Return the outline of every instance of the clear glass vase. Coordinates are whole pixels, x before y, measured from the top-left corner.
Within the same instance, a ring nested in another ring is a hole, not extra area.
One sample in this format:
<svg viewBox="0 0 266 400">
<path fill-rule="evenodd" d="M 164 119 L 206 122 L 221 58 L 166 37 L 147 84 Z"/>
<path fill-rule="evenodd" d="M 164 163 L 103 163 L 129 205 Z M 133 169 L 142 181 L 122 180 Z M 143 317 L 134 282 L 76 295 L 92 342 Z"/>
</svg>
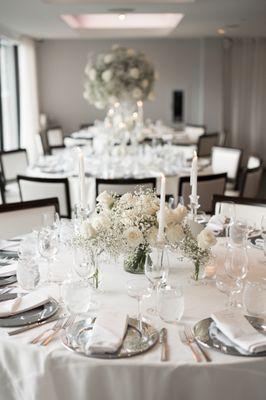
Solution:
<svg viewBox="0 0 266 400">
<path fill-rule="evenodd" d="M 124 267 L 125 271 L 135 274 L 144 274 L 145 265 L 147 254 L 147 250 L 140 246 L 133 251 L 129 254 L 127 254 L 124 260 Z"/>
</svg>

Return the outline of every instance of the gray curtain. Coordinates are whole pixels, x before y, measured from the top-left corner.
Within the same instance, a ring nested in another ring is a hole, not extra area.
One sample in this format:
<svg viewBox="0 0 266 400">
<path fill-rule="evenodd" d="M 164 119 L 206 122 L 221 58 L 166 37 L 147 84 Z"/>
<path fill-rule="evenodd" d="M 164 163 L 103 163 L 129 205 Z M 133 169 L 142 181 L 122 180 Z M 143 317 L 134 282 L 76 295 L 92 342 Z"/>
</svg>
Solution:
<svg viewBox="0 0 266 400">
<path fill-rule="evenodd" d="M 228 133 L 228 144 L 233 146 L 242 148 L 245 152 L 245 158 L 252 154 L 258 155 L 263 158 L 266 165 L 266 39 L 261 38 L 257 39 L 225 39 L 224 44 L 224 114 L 223 118 L 224 124 L 224 128 Z"/>
</svg>

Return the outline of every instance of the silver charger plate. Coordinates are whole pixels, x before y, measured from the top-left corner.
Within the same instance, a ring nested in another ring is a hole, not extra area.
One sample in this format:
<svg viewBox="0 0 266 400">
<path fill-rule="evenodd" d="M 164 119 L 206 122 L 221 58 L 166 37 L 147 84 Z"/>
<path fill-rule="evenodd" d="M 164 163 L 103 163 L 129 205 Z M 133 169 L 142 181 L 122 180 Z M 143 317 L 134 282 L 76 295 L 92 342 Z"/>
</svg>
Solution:
<svg viewBox="0 0 266 400">
<path fill-rule="evenodd" d="M 15 274 L 13 275 L 12 275 L 4 277 L 0 277 L 0 287 L 12 284 L 16 282 L 17 282 L 17 275 Z"/>
<path fill-rule="evenodd" d="M 85 350 L 85 347 L 89 340 L 92 332 L 93 324 L 91 320 L 86 320 L 78 321 L 65 331 L 63 333 L 61 337 L 63 345 L 69 350 L 90 358 L 113 359 L 117 359 L 131 357 L 145 352 L 152 348 L 157 343 L 159 336 L 157 330 L 147 323 L 143 321 L 143 326 L 144 336 L 138 329 L 138 321 L 133 318 L 129 318 L 129 324 L 122 344 L 116 353 L 103 353 L 99 354 L 94 353 L 90 353 Z"/>
<path fill-rule="evenodd" d="M 56 300 L 51 297 L 48 302 L 41 306 L 13 316 L 0 318 L 0 327 L 17 327 L 29 325 L 33 323 L 45 320 L 49 318 L 55 314 L 58 310 L 59 306 Z"/>
<path fill-rule="evenodd" d="M 226 354 L 235 356 L 254 357 L 266 357 L 266 351 L 258 353 L 254 353 L 244 354 L 237 349 L 236 347 L 227 345 L 225 344 L 217 338 L 210 336 L 209 331 L 210 325 L 214 322 L 211 318 L 207 318 L 198 322 L 194 327 L 194 331 L 196 340 L 202 345 L 208 348 L 214 349 Z M 264 334 L 266 334 L 265 327 L 266 325 L 265 320 L 256 317 L 246 316 L 248 320 L 255 329 Z"/>
<path fill-rule="evenodd" d="M 261 235 L 258 235 L 248 238 L 248 240 L 252 246 L 260 250 L 263 250 L 263 240 Z"/>
</svg>

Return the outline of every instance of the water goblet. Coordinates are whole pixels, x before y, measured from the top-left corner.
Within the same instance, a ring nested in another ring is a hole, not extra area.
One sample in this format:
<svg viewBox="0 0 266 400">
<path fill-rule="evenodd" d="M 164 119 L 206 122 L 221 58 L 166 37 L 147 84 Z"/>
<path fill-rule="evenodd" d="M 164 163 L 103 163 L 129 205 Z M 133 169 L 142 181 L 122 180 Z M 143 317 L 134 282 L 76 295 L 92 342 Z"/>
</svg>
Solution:
<svg viewBox="0 0 266 400">
<path fill-rule="evenodd" d="M 232 278 L 234 283 L 230 291 L 229 298 L 229 306 L 233 307 L 237 307 L 242 308 L 242 301 L 237 299 L 242 294 L 243 283 L 242 285 L 243 280 L 246 276 L 248 271 L 248 259 L 247 252 L 246 248 L 240 247 L 234 247 L 232 248 L 228 248 L 226 257 L 225 262 L 225 268 L 226 272 L 230 278 Z"/>
<path fill-rule="evenodd" d="M 247 242 L 248 228 L 247 221 L 243 219 L 236 219 L 231 223 L 230 227 L 229 238 L 229 242 L 230 246 L 234 247 L 235 246 L 247 247 Z"/>
<path fill-rule="evenodd" d="M 178 284 L 166 284 L 168 285 L 161 286 L 159 290 L 159 295 L 158 310 L 160 318 L 164 321 L 169 323 L 173 323 L 178 321 L 182 318 L 184 311 L 184 296 L 183 289 L 182 285 Z"/>
<path fill-rule="evenodd" d="M 150 314 L 154 315 L 158 315 L 158 298 L 159 290 L 160 286 L 166 282 L 168 274 L 169 267 L 168 252 L 165 246 L 158 243 L 159 244 L 155 247 L 147 254 L 145 264 L 145 275 L 148 280 L 152 286 L 155 290 L 156 299 L 155 302 L 155 309 L 151 308 L 147 310 Z"/>
<path fill-rule="evenodd" d="M 243 291 L 243 305 L 245 310 L 249 315 L 259 317 L 266 317 L 266 279 L 262 279 L 257 281 L 246 281 Z"/>
<path fill-rule="evenodd" d="M 137 315 L 138 323 L 138 328 L 141 333 L 143 333 L 142 314 L 142 307 L 141 307 L 143 298 L 147 298 L 150 297 L 151 293 L 149 286 L 146 281 L 141 280 L 138 278 L 133 278 L 128 281 L 126 285 L 128 295 L 138 301 L 138 317 Z"/>
<path fill-rule="evenodd" d="M 227 248 L 229 244 L 229 234 L 231 225 L 235 219 L 236 217 L 236 210 L 235 203 L 233 202 L 227 202 L 223 203 L 220 203 L 218 211 L 218 214 L 224 219 L 225 231 L 225 236 L 226 240 L 225 245 Z"/>
<path fill-rule="evenodd" d="M 53 229 L 52 229 L 48 227 L 40 230 L 38 234 L 38 247 L 40 255 L 47 261 L 48 265 L 48 282 L 51 281 L 51 270 L 50 268 L 53 261 L 59 249 L 59 240 L 57 232 Z"/>
<path fill-rule="evenodd" d="M 261 261 L 264 263 L 266 263 L 266 215 L 263 215 L 261 221 L 261 235 L 263 239 L 263 247 L 264 259 Z"/>
</svg>

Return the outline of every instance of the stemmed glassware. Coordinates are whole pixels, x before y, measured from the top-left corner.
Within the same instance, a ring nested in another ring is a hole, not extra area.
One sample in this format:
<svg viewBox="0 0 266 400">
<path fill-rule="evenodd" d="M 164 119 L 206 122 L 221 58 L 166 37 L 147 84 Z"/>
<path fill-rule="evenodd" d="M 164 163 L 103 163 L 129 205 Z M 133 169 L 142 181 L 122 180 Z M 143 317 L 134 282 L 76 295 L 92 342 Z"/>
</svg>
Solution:
<svg viewBox="0 0 266 400">
<path fill-rule="evenodd" d="M 263 248 L 264 256 L 263 263 L 266 263 L 266 215 L 263 215 L 261 221 L 261 235 L 263 239 Z"/>
<path fill-rule="evenodd" d="M 59 247 L 59 239 L 57 230 L 51 229 L 50 227 L 46 227 L 46 228 L 41 229 L 38 234 L 38 249 L 41 256 L 47 261 L 48 265 L 48 282 L 51 281 L 51 264 L 55 258 L 56 254 L 58 253 Z"/>
<path fill-rule="evenodd" d="M 248 271 L 248 257 L 246 248 L 242 246 L 238 247 L 228 247 L 225 262 L 225 270 L 229 277 L 233 280 L 234 284 L 231 288 L 229 296 L 229 306 L 234 307 L 242 307 L 242 302 L 239 298 L 242 292 L 243 286 L 243 280 L 246 276 Z"/>
<path fill-rule="evenodd" d="M 155 305 L 155 309 L 148 309 L 148 312 L 153 315 L 158 315 L 158 305 L 159 289 L 161 285 L 165 283 L 168 275 L 169 266 L 168 253 L 165 246 L 159 244 L 155 247 L 151 249 L 153 250 L 146 255 L 145 270 L 145 274 L 148 280 L 152 286 L 155 290 L 156 298 Z"/>
<path fill-rule="evenodd" d="M 236 217 L 236 210 L 235 203 L 231 202 L 228 202 L 224 203 L 220 203 L 218 214 L 223 217 L 224 217 L 225 232 L 226 244 L 226 248 L 229 244 L 229 236 L 231 224 L 232 224 Z"/>
<path fill-rule="evenodd" d="M 130 297 L 135 298 L 138 302 L 138 327 L 140 332 L 143 333 L 142 316 L 142 311 L 141 306 L 143 298 L 147 298 L 151 295 L 151 291 L 146 281 L 141 280 L 138 278 L 134 278 L 136 279 L 132 279 L 127 282 L 127 292 Z"/>
</svg>

